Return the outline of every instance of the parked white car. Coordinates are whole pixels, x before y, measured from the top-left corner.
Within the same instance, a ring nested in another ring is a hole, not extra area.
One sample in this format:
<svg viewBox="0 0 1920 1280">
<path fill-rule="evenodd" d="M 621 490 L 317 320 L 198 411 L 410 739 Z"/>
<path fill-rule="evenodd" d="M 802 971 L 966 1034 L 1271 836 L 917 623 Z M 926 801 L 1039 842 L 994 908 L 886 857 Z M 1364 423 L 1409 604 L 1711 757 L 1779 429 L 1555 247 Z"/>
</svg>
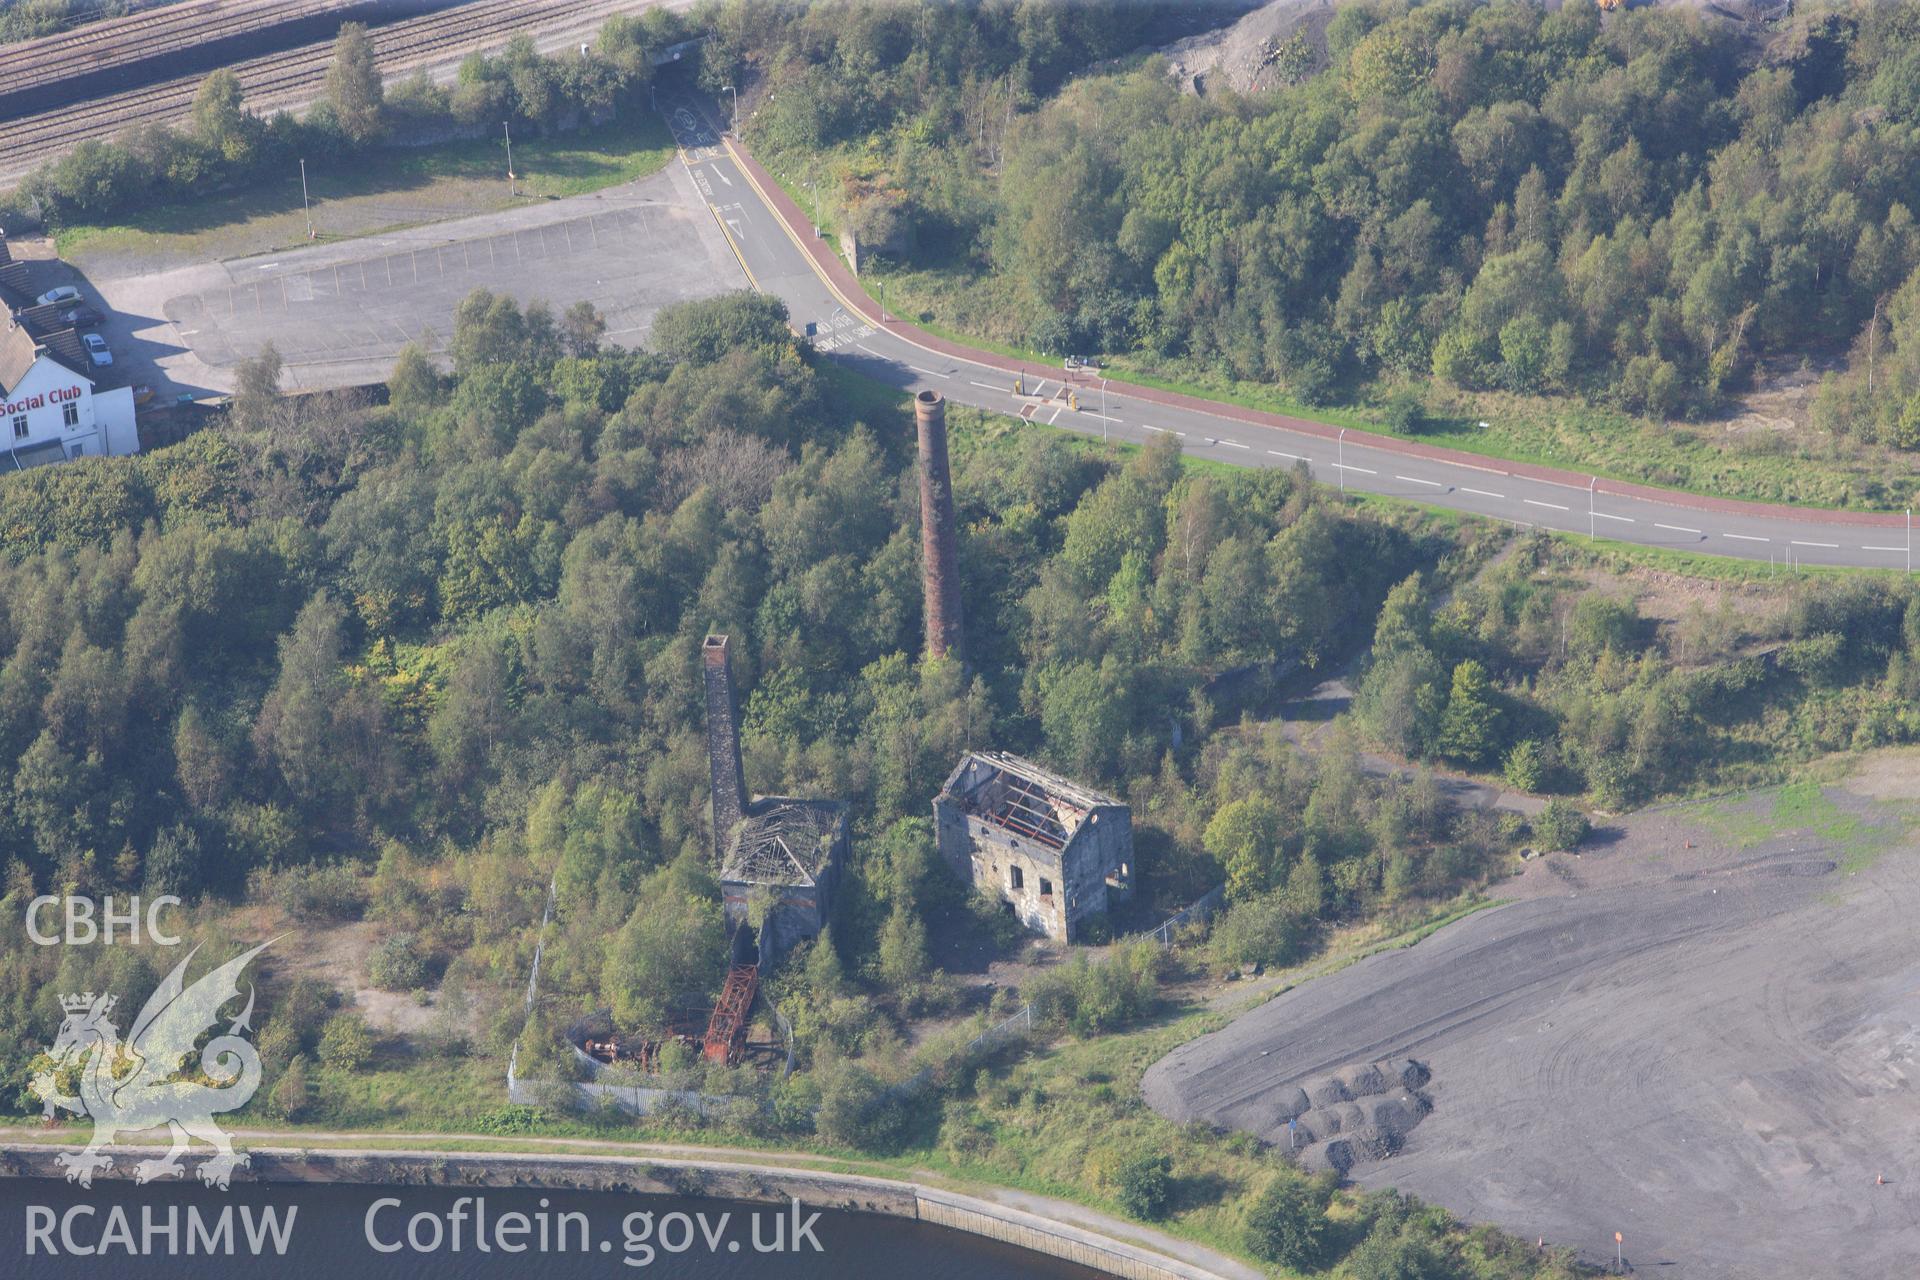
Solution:
<svg viewBox="0 0 1920 1280">
<path fill-rule="evenodd" d="M 104 338 L 95 332 L 83 335 L 82 341 L 94 366 L 99 367 L 111 366 L 115 360 Z"/>
<path fill-rule="evenodd" d="M 81 301 L 82 295 L 78 288 L 71 286 L 59 286 L 37 297 L 37 304 L 42 305 L 73 302 Z"/>
</svg>

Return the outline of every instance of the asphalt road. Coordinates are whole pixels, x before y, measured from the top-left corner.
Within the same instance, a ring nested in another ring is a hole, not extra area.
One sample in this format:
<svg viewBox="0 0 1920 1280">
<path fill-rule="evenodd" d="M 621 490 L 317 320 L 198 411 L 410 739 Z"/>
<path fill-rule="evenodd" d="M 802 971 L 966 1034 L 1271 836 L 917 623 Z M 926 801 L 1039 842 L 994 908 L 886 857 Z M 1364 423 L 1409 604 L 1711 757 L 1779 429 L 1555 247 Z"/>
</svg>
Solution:
<svg viewBox="0 0 1920 1280">
<path fill-rule="evenodd" d="M 1316 479 L 1350 489 L 1465 511 L 1514 524 L 1674 550 L 1780 564 L 1913 569 L 1911 525 L 1837 522 L 1819 511 L 1781 507 L 1762 512 L 1717 510 L 1676 493 L 1671 503 L 1613 491 L 1605 479 L 1578 486 L 1515 473 L 1495 459 L 1450 461 L 1414 457 L 1348 439 L 1329 439 L 1236 418 L 1225 406 L 1219 414 L 1149 402 L 1117 384 L 1077 381 L 1078 409 L 1068 406 L 1059 368 L 1032 368 L 1018 394 L 1012 377 L 1002 366 L 951 356 L 870 322 L 835 293 L 723 144 L 706 103 L 662 94 L 660 104 L 682 148 L 682 161 L 727 231 L 755 287 L 784 299 L 796 326 L 816 325 L 816 348 L 873 379 L 910 391 L 933 389 L 952 400 L 1054 427 L 1128 443 L 1142 443 L 1159 432 L 1178 435 L 1189 455 L 1245 466 L 1308 467 Z"/>
</svg>

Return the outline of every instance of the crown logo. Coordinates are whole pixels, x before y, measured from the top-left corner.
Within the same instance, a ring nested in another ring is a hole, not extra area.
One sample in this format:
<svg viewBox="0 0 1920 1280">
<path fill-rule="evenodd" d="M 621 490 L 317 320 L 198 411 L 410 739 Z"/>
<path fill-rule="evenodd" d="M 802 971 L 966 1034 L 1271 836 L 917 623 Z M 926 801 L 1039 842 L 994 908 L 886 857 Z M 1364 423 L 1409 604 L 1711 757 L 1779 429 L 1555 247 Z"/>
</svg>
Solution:
<svg viewBox="0 0 1920 1280">
<path fill-rule="evenodd" d="M 79 995 L 63 995 L 60 1000 L 64 1010 L 70 1014 L 84 1014 L 92 1008 L 95 998 L 95 993 L 88 991 Z M 103 998 L 99 1012 L 103 1015 L 111 1010 L 116 1000 L 116 996 L 108 995 Z"/>
</svg>

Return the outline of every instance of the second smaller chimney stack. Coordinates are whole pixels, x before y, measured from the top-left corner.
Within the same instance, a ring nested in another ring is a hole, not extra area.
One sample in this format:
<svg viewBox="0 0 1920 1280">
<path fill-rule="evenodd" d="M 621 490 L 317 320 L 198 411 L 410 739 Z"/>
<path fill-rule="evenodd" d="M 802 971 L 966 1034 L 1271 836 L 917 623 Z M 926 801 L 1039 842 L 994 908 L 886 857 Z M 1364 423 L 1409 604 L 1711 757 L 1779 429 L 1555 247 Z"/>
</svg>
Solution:
<svg viewBox="0 0 1920 1280">
<path fill-rule="evenodd" d="M 716 867 L 725 856 L 731 833 L 745 815 L 747 800 L 738 731 L 737 707 L 729 663 L 730 648 L 728 636 L 709 634 L 702 645 L 707 751 L 709 756 L 712 809 L 712 837 Z"/>
</svg>

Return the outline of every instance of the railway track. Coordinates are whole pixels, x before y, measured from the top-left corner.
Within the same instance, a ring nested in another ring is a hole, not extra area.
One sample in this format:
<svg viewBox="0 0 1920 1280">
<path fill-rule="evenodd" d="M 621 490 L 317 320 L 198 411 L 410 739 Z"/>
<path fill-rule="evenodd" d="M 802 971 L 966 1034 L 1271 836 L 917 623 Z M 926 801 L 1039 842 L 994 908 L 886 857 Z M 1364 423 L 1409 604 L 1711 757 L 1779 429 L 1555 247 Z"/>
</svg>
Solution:
<svg viewBox="0 0 1920 1280">
<path fill-rule="evenodd" d="M 186 0 L 122 17 L 96 22 L 65 32 L 19 42 L 4 49 L 7 74 L 1 87 L 8 97 L 24 96 L 80 75 L 110 70 L 119 66 L 158 59 L 196 47 L 209 39 L 210 33 L 227 38 L 356 5 L 361 0 Z"/>
<path fill-rule="evenodd" d="M 422 68 L 440 65 L 479 49 L 496 47 L 520 31 L 566 29 L 615 13 L 648 7 L 657 0 L 558 0 L 532 7 L 523 0 L 472 0 L 458 8 L 392 24 L 371 33 L 381 74 L 390 84 Z M 39 164 L 86 140 L 109 137 L 139 124 L 176 122 L 189 116 L 192 100 L 204 77 L 195 74 L 20 119 L 9 126 L 4 154 L 0 156 L 0 183 L 16 181 Z M 235 64 L 248 108 L 260 114 L 303 105 L 320 95 L 331 59 L 331 42 L 319 42 Z"/>
</svg>

